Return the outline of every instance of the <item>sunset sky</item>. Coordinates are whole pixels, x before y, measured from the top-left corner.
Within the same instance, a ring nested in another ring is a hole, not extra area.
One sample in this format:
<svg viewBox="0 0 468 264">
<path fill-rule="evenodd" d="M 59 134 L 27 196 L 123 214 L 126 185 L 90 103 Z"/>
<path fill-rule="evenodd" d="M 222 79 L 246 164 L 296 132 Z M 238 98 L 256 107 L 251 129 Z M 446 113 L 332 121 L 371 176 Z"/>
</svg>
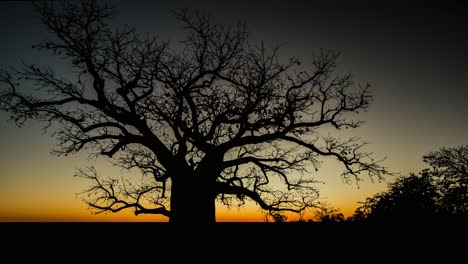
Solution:
<svg viewBox="0 0 468 264">
<path fill-rule="evenodd" d="M 228 23 L 246 22 L 253 42 L 263 41 L 270 46 L 281 44 L 281 55 L 295 56 L 307 61 L 313 52 L 321 48 L 342 52 L 337 67 L 343 71 L 352 72 L 357 82 L 370 83 L 375 99 L 367 112 L 359 117 L 366 122 L 363 127 L 352 131 L 350 135 L 358 135 L 370 143 L 366 148 L 378 158 L 387 158 L 383 164 L 390 170 L 403 175 L 423 169 L 422 156 L 441 147 L 450 147 L 468 143 L 468 108 L 466 103 L 468 96 L 468 11 L 461 1 L 445 1 L 435 4 L 416 1 L 413 6 L 398 1 L 384 6 L 366 1 L 245 1 L 183 1 L 179 0 L 137 1 L 113 0 L 119 10 L 115 22 L 120 25 L 127 24 L 135 26 L 138 32 L 148 32 L 175 41 L 182 38 L 180 26 L 171 14 L 174 9 L 185 7 L 207 11 L 215 20 Z M 73 177 L 77 169 L 93 164 L 102 175 L 121 174 L 120 169 L 111 167 L 109 161 L 104 158 L 89 161 L 88 152 L 66 157 L 51 156 L 50 151 L 57 142 L 49 134 L 41 135 L 41 124 L 30 122 L 18 129 L 5 113 L 0 111 L 0 221 L 165 221 L 166 218 L 151 216 L 134 216 L 132 212 L 94 216 L 75 195 L 89 185 L 85 180 Z M 21 61 L 46 65 L 51 61 L 48 55 L 31 49 L 31 45 L 50 37 L 27 1 L 0 1 L 0 68 L 21 65 Z M 349 217 L 361 200 L 385 189 L 393 177 L 387 177 L 385 182 L 372 182 L 364 175 L 361 185 L 343 183 L 339 176 L 343 168 L 332 161 L 326 163 L 315 177 L 325 183 L 319 186 L 322 199 Z M 262 212 L 255 206 L 237 210 L 220 207 L 217 212 L 217 221 L 263 221 Z"/>
</svg>

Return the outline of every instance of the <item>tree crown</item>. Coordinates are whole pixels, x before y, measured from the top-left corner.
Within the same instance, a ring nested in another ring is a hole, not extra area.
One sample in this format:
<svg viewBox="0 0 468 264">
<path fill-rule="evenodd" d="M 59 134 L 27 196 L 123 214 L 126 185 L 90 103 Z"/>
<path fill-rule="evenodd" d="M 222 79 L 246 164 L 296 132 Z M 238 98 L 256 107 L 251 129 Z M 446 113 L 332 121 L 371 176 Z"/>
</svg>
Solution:
<svg viewBox="0 0 468 264">
<path fill-rule="evenodd" d="M 37 119 L 52 127 L 60 144 L 55 153 L 64 155 L 88 149 L 94 154 L 112 157 L 123 168 L 140 170 L 147 180 L 137 185 L 99 179 L 95 170 L 81 171 L 77 175 L 94 180 L 95 185 L 86 191 L 97 194 L 86 203 L 99 211 L 119 211 L 126 208 L 134 208 L 137 213 L 159 213 L 170 216 L 170 210 L 167 198 L 176 177 L 182 172 L 201 178 L 206 177 L 214 181 L 213 189 L 219 200 L 229 205 L 234 197 L 242 202 L 247 196 L 266 210 L 300 212 L 315 205 L 318 194 L 308 168 L 320 168 L 320 157 L 335 157 L 344 167 L 343 178 L 359 180 L 361 172 L 380 179 L 388 171 L 363 148 L 366 143 L 359 138 L 342 139 L 329 135 L 322 135 L 321 128 L 343 129 L 359 127 L 363 121 L 355 120 L 351 116 L 367 110 L 373 99 L 369 84 L 363 85 L 355 84 L 351 74 L 334 74 L 339 53 L 323 50 L 313 55 L 311 68 L 305 68 L 299 59 L 294 58 L 284 61 L 279 58 L 279 48 L 267 48 L 264 44 L 254 45 L 248 41 L 248 32 L 245 24 L 227 25 L 213 23 L 209 17 L 183 9 L 176 13 L 176 18 L 183 23 L 186 34 L 181 47 L 171 48 L 169 43 L 152 36 L 140 36 L 134 28 L 112 29 L 108 22 L 113 16 L 113 8 L 96 1 L 84 0 L 73 2 L 37 2 L 36 7 L 45 26 L 56 38 L 33 46 L 69 60 L 76 75 L 74 80 L 64 78 L 51 67 L 25 64 L 23 69 L 1 70 L 0 109 L 11 113 L 18 125 L 29 119 Z M 46 97 L 26 93 L 18 87 L 17 80 L 32 83 L 38 90 L 47 93 Z M 142 201 L 143 197 L 156 208 L 150 210 Z"/>
</svg>

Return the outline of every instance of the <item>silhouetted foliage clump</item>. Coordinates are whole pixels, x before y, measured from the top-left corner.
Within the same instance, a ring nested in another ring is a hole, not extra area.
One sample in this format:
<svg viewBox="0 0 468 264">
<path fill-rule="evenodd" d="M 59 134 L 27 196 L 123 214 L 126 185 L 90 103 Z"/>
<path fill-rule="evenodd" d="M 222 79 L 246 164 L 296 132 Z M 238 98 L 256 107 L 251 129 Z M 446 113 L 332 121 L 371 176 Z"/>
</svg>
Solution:
<svg viewBox="0 0 468 264">
<path fill-rule="evenodd" d="M 421 173 L 400 177 L 395 181 L 389 185 L 388 190 L 368 198 L 355 210 L 355 214 L 349 220 L 354 221 L 393 222 L 452 220 L 468 220 L 468 145 L 463 145 L 458 147 L 444 148 L 431 152 L 427 155 L 423 156 L 423 160 L 430 165 L 430 168 L 424 169 Z"/>
<path fill-rule="evenodd" d="M 315 216 L 316 221 L 324 223 L 334 223 L 345 222 L 346 220 L 343 213 L 340 212 L 340 210 L 330 207 L 324 207 L 316 211 Z"/>
<path fill-rule="evenodd" d="M 272 220 L 276 223 L 281 223 L 286 222 L 288 217 L 286 215 L 276 212 L 271 213 L 270 216 L 274 219 Z"/>
</svg>

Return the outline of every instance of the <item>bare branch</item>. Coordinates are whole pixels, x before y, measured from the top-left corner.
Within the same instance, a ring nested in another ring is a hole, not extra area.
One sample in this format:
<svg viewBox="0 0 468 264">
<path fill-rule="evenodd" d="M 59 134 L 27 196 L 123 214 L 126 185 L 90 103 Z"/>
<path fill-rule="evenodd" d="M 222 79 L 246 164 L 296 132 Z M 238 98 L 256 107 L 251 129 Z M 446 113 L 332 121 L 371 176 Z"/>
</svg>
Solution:
<svg viewBox="0 0 468 264">
<path fill-rule="evenodd" d="M 149 199 L 144 196 L 152 195 L 159 187 L 153 187 L 143 186 L 137 189 L 127 183 L 122 179 L 121 181 L 113 179 L 105 180 L 101 180 L 95 168 L 91 167 L 86 170 L 79 170 L 75 176 L 87 179 L 92 181 L 96 184 L 78 195 L 87 194 L 87 198 L 83 199 L 90 208 L 94 209 L 97 214 L 105 212 L 118 212 L 127 209 L 134 209 L 135 215 L 142 214 L 159 214 L 170 217 L 170 213 L 166 208 L 162 200 L 155 203 L 155 199 L 151 199 L 151 204 L 159 206 L 156 208 L 148 208 L 143 205 L 144 199 Z"/>
</svg>

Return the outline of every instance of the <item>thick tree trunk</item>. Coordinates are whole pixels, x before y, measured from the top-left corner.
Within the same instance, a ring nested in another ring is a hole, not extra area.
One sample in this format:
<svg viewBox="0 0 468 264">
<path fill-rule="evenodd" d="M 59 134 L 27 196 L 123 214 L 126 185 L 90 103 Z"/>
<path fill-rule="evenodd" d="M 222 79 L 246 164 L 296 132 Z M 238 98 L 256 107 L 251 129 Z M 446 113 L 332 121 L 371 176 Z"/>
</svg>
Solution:
<svg viewBox="0 0 468 264">
<path fill-rule="evenodd" d="M 213 183 L 210 183 L 207 177 L 203 178 L 197 177 L 193 174 L 178 174 L 172 177 L 171 196 L 171 216 L 169 222 L 171 223 L 194 224 L 211 224 L 216 222 L 215 215 L 215 201 L 216 195 L 212 194 L 214 193 Z"/>
</svg>

